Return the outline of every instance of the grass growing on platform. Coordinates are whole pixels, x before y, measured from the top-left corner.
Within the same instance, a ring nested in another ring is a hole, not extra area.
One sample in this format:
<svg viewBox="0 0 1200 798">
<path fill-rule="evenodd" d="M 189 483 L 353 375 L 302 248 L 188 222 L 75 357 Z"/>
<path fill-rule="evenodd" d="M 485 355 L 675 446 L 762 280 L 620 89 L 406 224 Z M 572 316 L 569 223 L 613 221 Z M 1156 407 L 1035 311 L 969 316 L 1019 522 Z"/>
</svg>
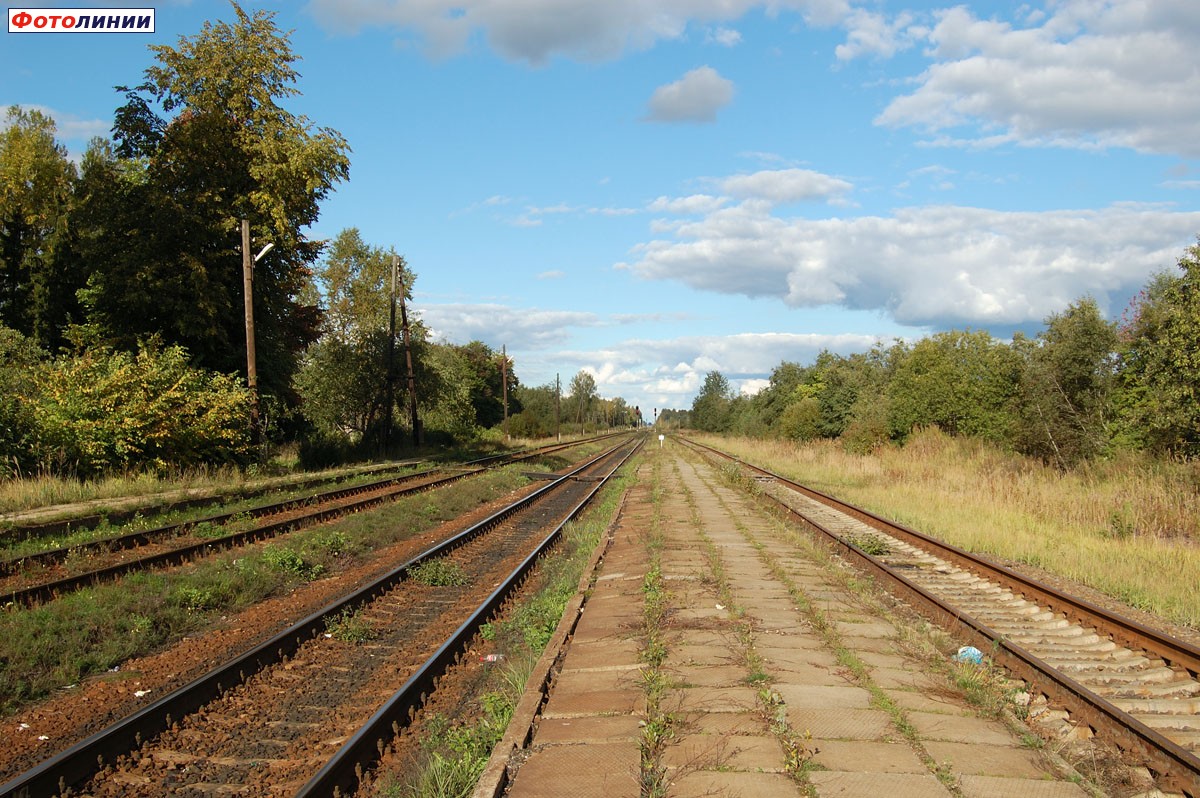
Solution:
<svg viewBox="0 0 1200 798">
<path fill-rule="evenodd" d="M 869 455 L 850 455 L 835 441 L 800 443 L 731 438 L 703 439 L 722 450 L 968 550 L 1026 564 L 1092 587 L 1124 603 L 1200 631 L 1200 593 L 1194 589 L 1200 569 L 1200 463 L 1172 463 L 1131 456 L 1096 463 L 1065 473 L 969 439 L 952 438 L 933 429 L 916 434 L 905 447 L 885 447 Z"/>
</svg>

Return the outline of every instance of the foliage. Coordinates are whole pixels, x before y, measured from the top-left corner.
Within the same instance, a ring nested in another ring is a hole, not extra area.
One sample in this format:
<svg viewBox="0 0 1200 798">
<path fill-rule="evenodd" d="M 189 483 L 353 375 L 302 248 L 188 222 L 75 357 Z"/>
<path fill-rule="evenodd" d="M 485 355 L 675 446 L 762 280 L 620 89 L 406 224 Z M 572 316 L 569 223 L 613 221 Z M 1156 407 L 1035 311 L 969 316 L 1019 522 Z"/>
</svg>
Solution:
<svg viewBox="0 0 1200 798">
<path fill-rule="evenodd" d="M 1121 331 L 1124 345 L 1121 353 L 1122 381 L 1125 392 L 1122 409 L 1127 436 L 1156 452 L 1200 455 L 1200 247 L 1199 243 L 1189 248 L 1178 263 L 1180 274 L 1158 274 L 1139 298 L 1132 318 Z"/>
<path fill-rule="evenodd" d="M 70 286 L 65 284 L 63 246 L 76 171 L 64 148 L 55 139 L 55 122 L 38 110 L 10 106 L 0 133 L 0 323 L 34 338 L 43 346 L 58 344 L 57 328 L 74 307 Z"/>
<path fill-rule="evenodd" d="M 15 330 L 0 326 L 0 478 L 29 469 L 32 465 L 32 453 L 35 437 L 35 422 L 33 411 L 37 395 L 37 383 L 33 377 L 35 368 L 45 355 L 32 341 Z"/>
<path fill-rule="evenodd" d="M 1069 306 L 1063 313 L 1050 316 L 1046 321 L 1046 327 L 1033 345 L 1026 347 L 1021 339 L 1014 341 L 1014 348 L 1027 350 L 1025 367 L 1021 382 L 1021 425 L 1016 437 L 1018 450 L 1067 467 L 1104 452 L 1108 442 L 1108 429 L 1116 374 L 1114 353 L 1118 342 L 1115 325 L 1103 319 L 1094 300 L 1086 299 Z"/>
<path fill-rule="evenodd" d="M 597 397 L 597 389 L 595 377 L 585 370 L 580 370 L 571 379 L 568 389 L 570 407 L 573 412 L 567 414 L 574 416 L 577 424 L 582 427 L 592 403 Z"/>
<path fill-rule="evenodd" d="M 891 430 L 894 436 L 902 440 L 918 425 L 937 425 L 949 433 L 976 436 L 995 441 L 1009 440 L 1015 421 L 1015 403 L 1020 375 L 1020 362 L 1009 347 L 982 331 L 949 331 L 923 339 L 898 358 L 889 386 Z"/>
<path fill-rule="evenodd" d="M 68 470 L 85 477 L 109 471 L 144 467 L 161 470 L 211 463 L 246 462 L 251 454 L 248 392 L 234 376 L 211 373 L 189 366 L 186 351 L 177 346 L 162 348 L 147 344 L 136 354 L 97 348 L 43 365 L 36 373 L 37 399 L 32 408 L 36 455 L 42 465 L 56 471 Z"/>
<path fill-rule="evenodd" d="M 83 297 L 88 319 L 113 345 L 132 349 L 138 339 L 158 333 L 165 342 L 184 345 L 200 365 L 226 373 L 242 368 L 244 330 L 239 219 L 249 218 L 258 245 L 270 241 L 275 248 L 254 266 L 254 303 L 260 386 L 265 393 L 288 397 L 297 354 L 317 336 L 317 309 L 300 301 L 321 245 L 305 240 L 303 230 L 317 220 L 319 204 L 335 183 L 348 177 L 347 146 L 340 135 L 284 110 L 277 102 L 298 92 L 289 37 L 276 28 L 272 14 L 261 10 L 249 16 L 235 2 L 236 23 L 206 23 L 198 36 L 180 39 L 176 46 L 152 45 L 158 63 L 145 71 L 145 82 L 126 93 L 114 125 L 116 147 L 106 162 L 99 158 L 91 178 L 104 186 L 79 203 L 80 255 L 90 275 Z"/>
<path fill-rule="evenodd" d="M 717 432 L 727 431 L 731 425 L 731 404 L 733 400 L 733 391 L 727 379 L 719 371 L 711 371 L 706 375 L 704 383 L 691 408 L 691 422 L 695 428 L 702 431 Z"/>
<path fill-rule="evenodd" d="M 541 386 L 531 387 L 519 385 L 514 392 L 521 409 L 509 417 L 509 433 L 517 437 L 528 438 L 550 437 L 558 432 L 561 426 L 561 407 L 556 387 L 553 383 Z"/>
</svg>

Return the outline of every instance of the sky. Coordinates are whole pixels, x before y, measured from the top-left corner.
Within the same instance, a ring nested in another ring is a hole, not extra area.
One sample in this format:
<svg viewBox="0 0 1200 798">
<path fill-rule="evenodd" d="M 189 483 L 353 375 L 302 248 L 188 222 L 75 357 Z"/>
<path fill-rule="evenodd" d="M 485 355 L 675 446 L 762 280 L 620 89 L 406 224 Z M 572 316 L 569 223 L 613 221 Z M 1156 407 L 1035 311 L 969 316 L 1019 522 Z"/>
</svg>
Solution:
<svg viewBox="0 0 1200 798">
<path fill-rule="evenodd" d="M 369 244 L 402 253 L 416 276 L 413 307 L 440 340 L 505 347 L 523 385 L 546 385 L 589 370 L 601 395 L 652 410 L 689 408 L 708 371 L 719 371 L 743 394 L 759 391 L 782 361 L 809 364 L 822 349 L 845 355 L 950 329 L 1037 334 L 1048 317 L 1089 296 L 1115 321 L 1155 272 L 1172 271 L 1200 230 L 1200 4 L 1191 0 L 1067 0 L 937 3 L 895 0 L 245 0 L 243 9 L 270 11 L 300 57 L 298 94 L 283 106 L 345 136 L 351 148 L 351 176 L 328 197 L 309 237 L 326 240 L 353 226 Z M 157 2 L 154 34 L 5 34 L 0 46 L 0 104 L 39 108 L 56 119 L 60 140 L 76 158 L 93 135 L 107 135 L 121 97 L 112 87 L 138 84 L 154 56 L 147 47 L 198 34 L 205 20 L 235 20 L 227 1 Z"/>
</svg>

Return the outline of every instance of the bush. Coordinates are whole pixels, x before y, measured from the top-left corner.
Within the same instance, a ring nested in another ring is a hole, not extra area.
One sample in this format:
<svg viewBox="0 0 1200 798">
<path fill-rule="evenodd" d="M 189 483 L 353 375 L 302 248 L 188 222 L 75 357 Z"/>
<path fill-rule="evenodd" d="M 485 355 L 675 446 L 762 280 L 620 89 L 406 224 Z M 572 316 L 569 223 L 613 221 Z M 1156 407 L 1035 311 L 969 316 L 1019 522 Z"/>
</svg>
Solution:
<svg viewBox="0 0 1200 798">
<path fill-rule="evenodd" d="M 158 471 L 208 464 L 246 464 L 253 452 L 250 417 L 251 395 L 235 376 L 210 372 L 189 366 L 186 351 L 177 345 L 164 349 L 146 345 L 136 354 L 99 348 L 43 365 L 35 376 L 39 395 L 32 409 L 38 460 L 50 471 L 71 471 L 81 476 L 147 467 Z"/>
</svg>

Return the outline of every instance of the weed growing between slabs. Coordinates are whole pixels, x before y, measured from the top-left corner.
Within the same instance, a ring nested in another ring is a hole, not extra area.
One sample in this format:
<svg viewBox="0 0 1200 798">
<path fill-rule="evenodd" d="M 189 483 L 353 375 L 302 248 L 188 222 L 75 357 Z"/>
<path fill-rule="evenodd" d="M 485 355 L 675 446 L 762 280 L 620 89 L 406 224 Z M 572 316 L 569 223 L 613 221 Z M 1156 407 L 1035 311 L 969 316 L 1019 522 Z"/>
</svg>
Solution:
<svg viewBox="0 0 1200 798">
<path fill-rule="evenodd" d="M 648 568 L 642 584 L 643 604 L 642 685 L 646 700 L 646 716 L 642 724 L 640 746 L 640 798 L 664 798 L 668 785 L 665 767 L 662 762 L 663 748 L 674 735 L 675 717 L 664 709 L 662 702 L 670 682 L 664 668 L 668 653 L 664 627 L 670 607 L 670 596 L 664 584 L 661 567 L 661 556 L 664 540 L 663 531 L 661 458 L 654 455 L 651 490 L 653 511 L 649 530 L 644 542 L 647 550 Z"/>
<path fill-rule="evenodd" d="M 735 602 L 719 552 L 709 536 L 704 533 L 702 521 L 692 493 L 684 487 L 697 533 L 703 542 L 710 568 L 723 604 L 730 609 L 736 620 L 737 636 L 743 648 L 748 675 L 745 683 L 758 688 L 756 696 L 770 730 L 779 742 L 784 754 L 784 771 L 809 798 L 816 798 L 815 789 L 809 781 L 808 773 L 817 768 L 813 760 L 816 750 L 810 746 L 811 734 L 799 734 L 790 726 L 786 703 L 780 693 L 771 687 L 772 678 L 754 647 L 753 629 L 744 617 L 746 610 Z M 722 475 L 728 479 L 733 475 Z"/>
<path fill-rule="evenodd" d="M 464 697 L 455 718 L 440 714 L 424 722 L 420 761 L 417 767 L 379 775 L 371 794 L 383 798 L 465 798 L 471 794 L 495 747 L 503 736 L 533 670 L 561 620 L 568 601 L 575 595 L 585 568 L 617 512 L 622 496 L 633 480 L 625 474 L 606 486 L 583 516 L 565 527 L 560 544 L 541 562 L 521 592 L 523 596 L 505 609 L 503 616 L 484 626 L 475 647 L 495 655 L 495 661 L 473 695 Z"/>
</svg>

